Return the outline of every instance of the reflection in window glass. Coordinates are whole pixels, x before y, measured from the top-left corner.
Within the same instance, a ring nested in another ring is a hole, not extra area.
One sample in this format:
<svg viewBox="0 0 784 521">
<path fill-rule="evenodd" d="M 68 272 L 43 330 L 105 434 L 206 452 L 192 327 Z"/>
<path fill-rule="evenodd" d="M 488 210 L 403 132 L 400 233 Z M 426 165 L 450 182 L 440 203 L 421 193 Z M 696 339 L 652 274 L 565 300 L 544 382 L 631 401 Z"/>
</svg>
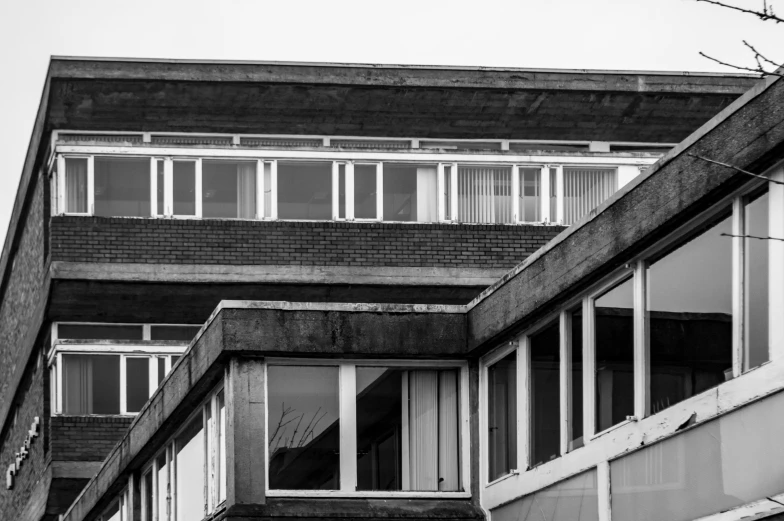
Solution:
<svg viewBox="0 0 784 521">
<path fill-rule="evenodd" d="M 127 357 L 125 362 L 126 364 L 126 389 L 127 411 L 132 413 L 139 412 L 149 398 L 149 373 L 150 359 L 147 357 L 141 358 Z"/>
<path fill-rule="evenodd" d="M 491 481 L 517 468 L 517 410 L 516 387 L 517 355 L 515 351 L 487 368 L 488 409 L 488 457 L 489 469 L 488 480 Z"/>
<path fill-rule="evenodd" d="M 728 217 L 695 238 L 653 263 L 648 270 L 648 286 L 650 337 L 651 412 L 654 413 L 719 384 L 731 376 L 732 360 L 732 239 L 721 234 L 731 234 L 731 219 Z"/>
<path fill-rule="evenodd" d="M 596 430 L 600 432 L 623 421 L 634 413 L 634 340 L 633 297 L 633 279 L 630 278 L 595 300 L 595 345 L 596 367 Z"/>
<path fill-rule="evenodd" d="M 531 451 L 531 467 L 551 460 L 558 456 L 560 451 L 560 388 L 559 365 L 560 356 L 559 331 L 558 320 L 529 338 L 529 345 L 531 365 Z"/>
<path fill-rule="evenodd" d="M 144 492 L 143 499 L 143 503 L 144 521 L 153 521 L 154 517 L 153 516 L 154 506 L 153 502 L 154 498 L 153 487 L 153 475 L 151 470 L 143 476 L 143 488 Z"/>
<path fill-rule="evenodd" d="M 165 213 L 165 201 L 164 197 L 165 191 L 165 173 L 164 175 L 165 164 L 165 160 L 156 160 L 156 170 L 157 180 L 156 184 L 157 216 L 163 216 Z"/>
<path fill-rule="evenodd" d="M 479 166 L 458 166 L 458 215 L 461 222 L 486 223 L 512 223 L 512 171 L 510 167 Z"/>
<path fill-rule="evenodd" d="M 89 324 L 67 324 L 59 323 L 57 334 L 59 339 L 100 340 L 143 340 L 143 327 L 140 325 L 111 325 Z"/>
<path fill-rule="evenodd" d="M 433 165 L 421 165 L 384 163 L 383 192 L 383 219 L 387 221 L 402 221 L 433 222 L 437 221 L 436 203 L 437 179 L 437 167 Z"/>
<path fill-rule="evenodd" d="M 770 240 L 745 239 L 746 262 L 745 266 L 746 280 L 745 310 L 746 314 L 745 322 L 746 344 L 744 356 L 744 371 L 753 368 L 769 360 L 768 343 L 769 313 L 768 301 L 769 275 L 768 253 Z M 769 237 L 768 216 L 768 191 L 745 206 L 746 235 L 758 237 Z"/>
<path fill-rule="evenodd" d="M 271 217 L 272 189 L 271 184 L 271 179 L 272 163 L 264 163 L 264 217 L 269 218 Z"/>
<path fill-rule="evenodd" d="M 413 370 L 398 368 L 368 368 L 358 367 L 357 372 L 357 490 L 459 491 L 458 418 L 458 372 L 454 370 Z"/>
<path fill-rule="evenodd" d="M 268 367 L 268 405 L 269 481 L 271 489 L 313 490 L 318 489 L 339 490 L 339 450 L 340 446 L 339 419 L 338 368 L 322 366 L 273 366 Z"/>
<path fill-rule="evenodd" d="M 185 216 L 195 215 L 195 197 L 196 191 L 195 168 L 196 164 L 192 161 L 173 161 L 173 203 L 174 207 L 173 214 Z"/>
<path fill-rule="evenodd" d="M 376 165 L 362 165 L 358 164 L 354 166 L 354 217 L 358 219 L 377 219 L 377 205 L 376 201 L 377 191 Z"/>
<path fill-rule="evenodd" d="M 492 521 L 558 521 L 565 520 L 598 521 L 598 502 L 596 470 L 591 470 L 578 475 L 492 510 L 491 515 Z"/>
<path fill-rule="evenodd" d="M 519 196 L 520 220 L 524 222 L 537 222 L 541 221 L 541 197 L 540 176 L 541 170 L 538 168 L 519 168 Z"/>
<path fill-rule="evenodd" d="M 196 520 L 204 518 L 204 453 L 203 420 L 200 414 L 190 422 L 182 433 L 175 439 L 176 461 L 176 510 L 178 519 L 187 520 Z"/>
<path fill-rule="evenodd" d="M 253 219 L 256 214 L 256 163 L 247 161 L 202 161 L 202 216 L 210 218 L 230 218 Z"/>
<path fill-rule="evenodd" d="M 169 475 L 166 455 L 169 451 L 168 447 L 156 459 L 158 471 L 157 476 L 157 491 L 156 491 L 158 515 L 157 517 L 158 521 L 164 521 L 168 519 L 169 507 L 169 495 L 168 491 Z"/>
<path fill-rule="evenodd" d="M 202 326 L 179 326 L 175 325 L 157 326 L 151 326 L 150 335 L 151 340 L 182 341 L 191 342 Z"/>
<path fill-rule="evenodd" d="M 165 364 L 165 357 L 157 357 L 157 368 L 158 366 L 157 375 L 158 387 L 161 384 L 166 375 Z"/>
<path fill-rule="evenodd" d="M 572 370 L 571 397 L 571 407 L 570 430 L 568 437 L 569 444 L 568 449 L 570 451 L 583 446 L 583 368 L 582 345 L 582 312 L 578 310 L 572 313 L 571 344 Z"/>
<path fill-rule="evenodd" d="M 120 414 L 119 382 L 120 376 L 120 355 L 79 355 L 63 354 L 63 381 L 62 385 L 63 397 L 63 414 L 84 415 L 82 414 Z"/>
<path fill-rule="evenodd" d="M 784 446 L 781 442 L 781 434 L 784 430 L 784 393 L 779 393 L 734 411 L 719 418 L 611 462 L 610 466 L 613 521 L 685 521 L 700 518 L 781 493 L 784 489 Z"/>
<path fill-rule="evenodd" d="M 85 158 L 65 158 L 65 212 L 70 213 L 88 213 L 87 188 L 88 176 L 87 178 L 88 160 Z"/>
<path fill-rule="evenodd" d="M 332 184 L 331 180 L 332 164 L 326 162 L 312 163 L 279 162 L 277 171 L 278 205 L 278 215 L 280 219 L 328 220 L 332 218 Z"/>
<path fill-rule="evenodd" d="M 117 216 L 150 217 L 150 160 L 146 158 L 128 158 L 94 157 L 94 214 L 98 216 Z"/>
</svg>

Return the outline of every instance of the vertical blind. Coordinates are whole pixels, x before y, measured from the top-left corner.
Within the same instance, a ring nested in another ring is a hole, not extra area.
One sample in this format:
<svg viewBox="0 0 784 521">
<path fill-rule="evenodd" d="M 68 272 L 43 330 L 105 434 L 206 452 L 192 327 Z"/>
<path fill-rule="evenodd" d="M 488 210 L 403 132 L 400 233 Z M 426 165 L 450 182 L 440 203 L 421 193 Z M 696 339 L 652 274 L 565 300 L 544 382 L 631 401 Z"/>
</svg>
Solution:
<svg viewBox="0 0 784 521">
<path fill-rule="evenodd" d="M 472 166 L 468 167 L 460 166 L 458 170 L 458 219 L 463 222 L 486 223 L 507 223 L 512 222 L 512 168 L 504 167 Z"/>
<path fill-rule="evenodd" d="M 563 172 L 564 192 L 564 224 L 570 225 L 610 197 L 617 190 L 617 181 L 616 170 L 612 168 L 571 168 L 565 167 Z"/>
</svg>

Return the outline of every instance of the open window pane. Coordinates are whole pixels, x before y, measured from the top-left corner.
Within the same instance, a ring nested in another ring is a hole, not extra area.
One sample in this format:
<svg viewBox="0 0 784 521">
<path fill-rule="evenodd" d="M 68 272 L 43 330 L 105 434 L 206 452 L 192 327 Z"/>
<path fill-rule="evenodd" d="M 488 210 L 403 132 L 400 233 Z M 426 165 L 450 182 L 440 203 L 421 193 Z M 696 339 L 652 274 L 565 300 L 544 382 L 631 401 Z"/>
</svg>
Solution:
<svg viewBox="0 0 784 521">
<path fill-rule="evenodd" d="M 459 491 L 459 471 L 458 374 L 456 370 L 414 370 L 398 368 L 359 367 L 357 371 L 357 490 Z"/>
<path fill-rule="evenodd" d="M 59 323 L 57 333 L 59 339 L 100 340 L 143 340 L 143 327 L 140 325 L 112 325 L 90 324 L 69 324 Z"/>
<path fill-rule="evenodd" d="M 205 513 L 204 488 L 204 453 L 203 420 L 200 414 L 189 423 L 185 429 L 175 440 L 176 462 L 176 502 L 177 519 L 184 520 L 198 520 L 203 518 Z"/>
<path fill-rule="evenodd" d="M 340 446 L 338 368 L 321 366 L 273 366 L 268 367 L 268 413 L 269 477 L 270 489 L 314 490 L 318 489 L 339 490 L 339 454 Z"/>
<path fill-rule="evenodd" d="M 94 157 L 94 214 L 98 216 L 117 216 L 150 217 L 150 160 L 146 158 L 132 158 Z"/>
<path fill-rule="evenodd" d="M 551 460 L 559 456 L 560 450 L 560 380 L 559 368 L 560 358 L 560 337 L 558 320 L 529 338 L 529 343 L 531 366 L 531 465 L 534 466 Z"/>
<path fill-rule="evenodd" d="M 584 446 L 583 433 L 583 357 L 582 353 L 583 345 L 582 339 L 583 317 L 582 312 L 578 310 L 571 313 L 571 352 L 572 364 L 571 371 L 572 375 L 571 388 L 571 413 L 569 425 L 571 430 L 568 434 L 568 450 L 572 450 Z"/>
<path fill-rule="evenodd" d="M 88 213 L 87 189 L 88 175 L 87 177 L 88 161 L 86 158 L 65 158 L 65 213 Z"/>
<path fill-rule="evenodd" d="M 488 481 L 492 481 L 503 475 L 508 473 L 517 468 L 517 353 L 515 351 L 487 368 L 488 408 L 488 458 L 489 468 Z"/>
<path fill-rule="evenodd" d="M 538 168 L 519 168 L 519 209 L 520 220 L 524 222 L 539 222 L 542 220 L 541 211 L 541 189 L 540 182 L 541 170 Z"/>
<path fill-rule="evenodd" d="M 458 215 L 461 222 L 486 223 L 512 223 L 512 171 L 510 167 L 476 166 L 458 166 Z"/>
<path fill-rule="evenodd" d="M 614 194 L 617 189 L 617 180 L 616 169 L 608 168 L 564 167 L 563 171 L 564 187 L 564 224 L 572 224 Z"/>
<path fill-rule="evenodd" d="M 721 234 L 731 234 L 731 218 L 727 217 L 701 234 L 653 263 L 648 270 L 648 285 L 650 336 L 651 412 L 654 413 L 719 384 L 732 376 L 732 239 Z"/>
<path fill-rule="evenodd" d="M 332 163 L 324 162 L 305 163 L 295 162 L 279 162 L 277 174 L 278 202 L 278 216 L 282 219 L 327 220 L 332 219 L 332 184 L 331 179 Z"/>
<path fill-rule="evenodd" d="M 200 329 L 200 326 L 179 326 L 175 325 L 157 326 L 154 325 L 150 327 L 151 340 L 180 341 L 186 341 L 191 342 Z"/>
<path fill-rule="evenodd" d="M 358 164 L 354 166 L 354 217 L 357 219 L 377 219 L 377 188 L 376 165 L 364 165 Z"/>
<path fill-rule="evenodd" d="M 139 412 L 149 398 L 149 375 L 150 357 L 126 357 L 126 389 L 127 411 L 131 413 Z"/>
<path fill-rule="evenodd" d="M 120 406 L 119 384 L 120 376 L 120 355 L 79 355 L 63 354 L 63 380 L 62 385 L 63 399 L 63 414 L 81 415 L 92 414 L 120 414 Z"/>
<path fill-rule="evenodd" d="M 769 360 L 769 302 L 768 298 L 769 284 L 769 263 L 768 256 L 770 240 L 745 239 L 746 260 L 745 265 L 746 292 L 745 297 L 745 323 L 746 343 L 744 355 L 744 371 L 756 367 Z M 745 206 L 746 235 L 757 237 L 769 237 L 768 217 L 769 198 L 767 191 Z"/>
<path fill-rule="evenodd" d="M 437 183 L 437 165 L 424 165 L 384 163 L 383 190 L 383 219 L 387 221 L 400 221 L 433 222 L 437 221 L 436 199 Z"/>
<path fill-rule="evenodd" d="M 195 215 L 195 198 L 196 190 L 195 171 L 196 163 L 193 161 L 173 161 L 173 203 L 174 207 L 173 214 L 175 215 L 188 216 Z"/>
<path fill-rule="evenodd" d="M 202 216 L 210 218 L 230 218 L 253 219 L 256 214 L 256 163 L 247 161 L 202 161 Z"/>
<path fill-rule="evenodd" d="M 491 511 L 491 521 L 599 521 L 599 513 L 596 470 L 590 470 L 497 508 Z"/>
</svg>

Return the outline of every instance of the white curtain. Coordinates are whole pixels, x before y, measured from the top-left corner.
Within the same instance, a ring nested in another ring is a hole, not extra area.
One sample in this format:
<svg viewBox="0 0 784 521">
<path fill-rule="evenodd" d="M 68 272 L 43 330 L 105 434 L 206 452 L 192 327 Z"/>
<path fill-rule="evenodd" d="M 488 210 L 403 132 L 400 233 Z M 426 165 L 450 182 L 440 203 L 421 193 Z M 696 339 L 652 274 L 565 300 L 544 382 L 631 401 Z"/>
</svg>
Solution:
<svg viewBox="0 0 784 521">
<path fill-rule="evenodd" d="M 93 394 L 93 361 L 90 356 L 80 355 L 63 355 L 63 380 L 62 385 L 64 414 L 92 414 Z"/>
<path fill-rule="evenodd" d="M 563 176 L 564 188 L 564 224 L 572 224 L 611 196 L 617 189 L 617 180 L 616 169 L 584 168 L 564 168 Z"/>
<path fill-rule="evenodd" d="M 455 491 L 459 490 L 458 478 L 459 474 L 458 469 L 460 460 L 458 446 L 459 439 L 458 416 L 458 396 L 457 371 L 440 371 L 439 386 L 439 452 L 439 478 L 438 491 Z"/>
<path fill-rule="evenodd" d="M 87 213 L 87 159 L 66 159 L 65 164 L 65 193 L 65 212 L 70 213 Z"/>
<path fill-rule="evenodd" d="M 461 166 L 458 170 L 458 219 L 463 222 L 488 223 L 508 223 L 512 221 L 511 169 L 504 167 L 473 166 L 469 167 Z"/>
<path fill-rule="evenodd" d="M 256 185 L 255 181 L 256 173 L 256 165 L 252 163 L 241 163 L 237 165 L 237 184 L 238 218 L 249 219 L 255 218 L 256 206 L 255 208 Z"/>
<path fill-rule="evenodd" d="M 437 221 L 436 201 L 437 197 L 437 171 L 436 167 L 420 167 L 417 168 L 416 219 L 419 222 L 433 222 Z"/>
</svg>

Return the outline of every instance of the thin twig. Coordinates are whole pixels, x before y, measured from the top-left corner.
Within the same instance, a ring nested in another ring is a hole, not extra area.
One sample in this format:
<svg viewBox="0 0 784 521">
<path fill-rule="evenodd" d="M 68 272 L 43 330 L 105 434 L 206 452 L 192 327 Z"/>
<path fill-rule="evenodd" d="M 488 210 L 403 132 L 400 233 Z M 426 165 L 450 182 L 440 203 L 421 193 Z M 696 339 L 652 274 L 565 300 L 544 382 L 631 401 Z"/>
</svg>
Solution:
<svg viewBox="0 0 784 521">
<path fill-rule="evenodd" d="M 319 407 L 312 417 L 308 424 L 307 423 L 306 427 L 301 436 L 300 443 L 297 447 L 301 446 L 303 439 L 307 434 L 309 430 L 311 427 L 311 425 L 316 418 L 317 415 L 320 411 L 321 407 Z"/>
<path fill-rule="evenodd" d="M 753 15 L 758 17 L 764 21 L 772 21 L 776 23 L 780 23 L 784 22 L 784 19 L 776 16 L 772 8 L 767 6 L 767 1 L 763 1 L 763 10 L 761 11 L 743 8 L 724 3 L 716 0 L 695 0 L 698 2 L 702 2 L 707 3 Z"/>
<path fill-rule="evenodd" d="M 733 165 L 710 159 L 699 155 L 693 154 L 687 154 L 693 157 L 711 163 L 733 169 L 741 173 L 768 181 L 775 184 L 784 185 L 784 182 L 772 179 L 768 177 L 753 173 Z"/>
<path fill-rule="evenodd" d="M 784 238 L 768 237 L 757 236 L 749 235 L 738 235 L 725 233 L 721 233 L 720 236 L 734 237 L 763 240 L 767 240 L 784 241 Z"/>
<path fill-rule="evenodd" d="M 735 69 L 740 70 L 748 71 L 760 74 L 762 76 L 768 75 L 773 76 L 784 77 L 784 74 L 778 72 L 772 71 L 774 72 L 768 71 L 761 67 L 755 68 L 741 66 L 725 62 L 708 55 L 700 51 L 698 54 L 712 61 L 721 65 L 727 66 Z M 767 60 L 764 56 L 760 55 L 763 59 Z"/>
</svg>

